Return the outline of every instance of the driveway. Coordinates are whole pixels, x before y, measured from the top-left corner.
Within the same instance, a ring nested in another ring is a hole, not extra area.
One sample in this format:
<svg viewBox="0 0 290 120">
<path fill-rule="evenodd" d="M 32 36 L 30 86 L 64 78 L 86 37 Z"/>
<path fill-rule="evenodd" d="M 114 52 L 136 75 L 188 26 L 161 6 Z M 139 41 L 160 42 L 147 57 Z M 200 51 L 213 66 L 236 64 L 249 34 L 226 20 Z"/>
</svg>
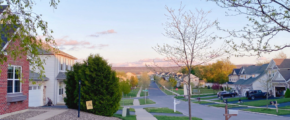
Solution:
<svg viewBox="0 0 290 120">
<path fill-rule="evenodd" d="M 156 102 L 156 104 L 152 105 L 132 106 L 129 107 L 136 108 L 155 107 L 167 107 L 171 109 L 175 108 L 173 107 L 174 96 L 168 96 L 163 93 L 157 86 L 154 82 L 151 82 L 149 89 L 148 87 L 149 94 L 148 98 Z M 191 103 L 191 111 L 192 116 L 204 119 L 205 120 L 222 120 L 226 118 L 223 115 L 225 111 L 225 109 L 224 108 L 210 107 L 203 105 L 202 105 Z M 276 119 L 283 120 L 289 120 L 290 118 L 288 117 L 275 116 L 271 115 L 266 115 L 253 113 L 241 111 L 240 110 L 238 116 L 231 117 L 230 120 L 272 120 Z M 188 102 L 182 101 L 177 106 L 177 111 L 181 111 L 184 115 L 188 116 Z"/>
</svg>

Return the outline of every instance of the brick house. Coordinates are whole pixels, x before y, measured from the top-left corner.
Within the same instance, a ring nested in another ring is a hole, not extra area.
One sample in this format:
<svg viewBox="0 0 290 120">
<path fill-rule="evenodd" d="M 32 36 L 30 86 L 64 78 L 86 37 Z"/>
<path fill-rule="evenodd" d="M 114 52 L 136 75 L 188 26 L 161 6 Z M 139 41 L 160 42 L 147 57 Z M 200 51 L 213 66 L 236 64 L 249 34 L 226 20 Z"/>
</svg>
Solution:
<svg viewBox="0 0 290 120">
<path fill-rule="evenodd" d="M 1 65 L 1 70 L 2 70 L 0 78 L 0 115 L 17 111 L 23 110 L 28 108 L 28 103 L 29 75 L 29 61 L 27 60 L 27 56 L 24 54 L 19 55 L 19 56 L 15 61 L 6 51 L 8 48 L 13 51 L 13 47 L 18 46 L 20 41 L 19 40 L 13 41 L 8 40 L 7 36 L 10 35 L 14 34 L 16 32 L 13 30 L 8 30 L 3 27 L 3 25 L 0 25 L 2 43 L 1 46 L 1 53 L 2 51 L 6 57 L 7 55 L 7 61 L 2 64 Z"/>
</svg>

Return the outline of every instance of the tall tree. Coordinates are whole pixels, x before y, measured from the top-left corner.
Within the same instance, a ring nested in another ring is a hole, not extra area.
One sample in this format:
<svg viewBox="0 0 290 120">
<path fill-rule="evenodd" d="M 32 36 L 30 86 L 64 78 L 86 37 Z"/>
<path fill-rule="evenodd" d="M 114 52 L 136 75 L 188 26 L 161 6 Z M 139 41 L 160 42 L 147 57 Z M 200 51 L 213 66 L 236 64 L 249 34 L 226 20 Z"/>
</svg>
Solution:
<svg viewBox="0 0 290 120">
<path fill-rule="evenodd" d="M 248 19 L 251 24 L 245 25 L 242 29 L 238 30 L 226 30 L 233 37 L 237 38 L 241 38 L 245 40 L 241 43 L 233 40 L 228 40 L 228 42 L 234 50 L 238 51 L 237 56 L 252 55 L 256 55 L 261 56 L 262 53 L 267 53 L 281 50 L 290 46 L 289 42 L 286 37 L 283 44 L 278 44 L 272 39 L 279 33 L 284 32 L 290 34 L 290 23 L 289 25 L 290 18 L 290 14 L 289 10 L 290 2 L 287 0 L 206 0 L 208 1 L 212 1 L 216 3 L 220 7 L 228 9 L 229 11 L 234 13 L 227 13 L 228 16 L 232 16 L 243 15 Z"/>
<path fill-rule="evenodd" d="M 278 53 L 275 57 L 277 59 L 286 59 L 287 57 L 287 55 L 283 52 L 282 51 Z"/>
<path fill-rule="evenodd" d="M 138 80 L 137 77 L 131 76 L 130 81 L 131 86 L 134 87 L 138 84 Z"/>
<path fill-rule="evenodd" d="M 175 44 L 165 44 L 161 46 L 159 45 L 153 48 L 156 52 L 166 57 L 166 59 L 171 61 L 175 63 L 176 65 L 181 66 L 185 66 L 190 71 L 196 65 L 203 64 L 223 55 L 224 50 L 222 49 L 226 46 L 223 46 L 220 48 L 213 50 L 212 45 L 219 37 L 216 36 L 212 33 L 208 33 L 208 29 L 209 30 L 216 25 L 217 21 L 210 21 L 206 19 L 207 15 L 211 12 L 206 12 L 202 10 L 196 10 L 196 12 L 188 11 L 184 11 L 184 6 L 180 5 L 180 7 L 177 11 L 171 8 L 165 7 L 168 12 L 166 16 L 168 21 L 165 24 L 165 36 L 175 40 Z M 188 94 L 189 115 L 189 119 L 191 120 L 191 103 L 190 99 L 192 95 Z M 187 90 L 190 94 L 190 76 L 187 84 L 188 85 Z M 187 75 L 190 75 L 189 71 Z"/>
<path fill-rule="evenodd" d="M 1 56 L 0 61 L 3 65 L 3 62 L 7 61 L 7 56 L 3 55 L 6 53 L 11 56 L 15 61 L 19 55 L 28 55 L 30 58 L 29 62 L 30 62 L 33 71 L 37 69 L 39 70 L 40 77 L 42 78 L 44 71 L 43 65 L 45 61 L 38 56 L 43 53 L 38 50 L 43 49 L 47 51 L 59 52 L 55 49 L 56 45 L 52 36 L 53 31 L 48 28 L 48 23 L 42 19 L 42 14 L 37 14 L 33 11 L 33 7 L 37 4 L 34 0 L 1 0 L 0 3 L 0 24 L 1 22 L 0 29 L 0 44 L 6 43 L 5 39 L 15 42 L 17 40 L 23 40 L 20 42 L 20 46 L 10 47 L 14 49 L 9 49 L 9 48 L 5 51 L 0 52 Z M 50 0 L 49 5 L 54 9 L 56 9 L 59 2 L 59 0 Z M 8 35 L 6 30 L 12 31 L 16 31 L 16 34 L 13 33 Z M 43 39 L 38 36 L 44 36 Z M 3 40 L 3 36 L 5 36 L 4 38 Z"/>
</svg>

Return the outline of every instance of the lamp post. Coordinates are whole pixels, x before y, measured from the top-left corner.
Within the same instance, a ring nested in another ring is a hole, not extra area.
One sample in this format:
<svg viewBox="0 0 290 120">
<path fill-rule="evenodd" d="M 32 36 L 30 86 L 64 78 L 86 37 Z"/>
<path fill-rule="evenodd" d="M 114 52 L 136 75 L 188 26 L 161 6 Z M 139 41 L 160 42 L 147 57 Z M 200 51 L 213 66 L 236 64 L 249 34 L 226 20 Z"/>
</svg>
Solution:
<svg viewBox="0 0 290 120">
<path fill-rule="evenodd" d="M 80 117 L 80 99 L 81 95 L 80 90 L 81 84 L 81 80 L 79 80 L 79 99 L 78 103 L 79 101 L 78 112 L 78 117 Z"/>
</svg>

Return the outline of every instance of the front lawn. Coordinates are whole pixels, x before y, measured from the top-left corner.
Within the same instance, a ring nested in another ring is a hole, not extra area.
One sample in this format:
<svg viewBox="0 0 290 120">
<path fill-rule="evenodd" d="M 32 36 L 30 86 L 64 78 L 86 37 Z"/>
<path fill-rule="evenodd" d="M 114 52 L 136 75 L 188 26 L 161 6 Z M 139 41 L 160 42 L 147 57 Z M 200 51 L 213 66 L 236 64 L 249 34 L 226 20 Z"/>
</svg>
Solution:
<svg viewBox="0 0 290 120">
<path fill-rule="evenodd" d="M 181 95 L 184 95 L 184 90 L 182 89 L 177 89 L 179 90 L 173 89 L 173 92 L 175 92 Z"/>
<path fill-rule="evenodd" d="M 196 98 L 200 97 L 213 96 L 217 94 L 208 94 L 206 95 L 191 95 L 191 98 Z"/>
<path fill-rule="evenodd" d="M 290 114 L 290 110 L 281 110 L 280 108 L 277 114 L 276 109 L 272 109 L 258 108 L 254 108 L 252 109 L 243 109 L 244 111 L 248 111 L 255 112 L 264 113 L 278 115 L 286 115 Z"/>
<path fill-rule="evenodd" d="M 225 108 L 225 104 L 215 104 L 213 105 L 208 105 L 210 106 L 217 107 L 221 107 Z M 241 107 L 243 106 L 233 105 L 228 105 L 228 108 L 232 108 Z"/>
<path fill-rule="evenodd" d="M 133 104 L 133 99 L 121 99 L 120 104 L 122 106 L 134 105 Z"/>
<path fill-rule="evenodd" d="M 198 103 L 198 101 L 194 101 L 193 103 L 204 104 L 213 103 L 211 102 L 203 101 L 199 101 Z"/>
<path fill-rule="evenodd" d="M 129 108 L 129 111 L 134 112 L 135 112 L 135 109 L 133 108 Z M 123 106 L 122 108 L 120 105 L 119 110 L 123 110 Z"/>
<path fill-rule="evenodd" d="M 279 107 L 278 105 L 279 110 L 280 109 L 290 109 L 290 106 Z"/>
<path fill-rule="evenodd" d="M 123 118 L 121 114 L 114 114 L 113 117 L 115 117 L 119 118 L 123 120 L 136 120 L 136 115 L 131 115 L 124 117 Z"/>
<path fill-rule="evenodd" d="M 150 107 L 146 107 L 148 108 L 144 108 L 147 112 L 154 113 L 171 113 L 182 114 L 182 113 L 178 111 L 174 112 L 174 110 L 167 108 L 162 108 Z"/>
<path fill-rule="evenodd" d="M 169 116 L 164 116 L 154 115 L 155 118 L 157 118 L 157 120 L 187 120 L 190 118 L 188 117 L 183 117 Z M 203 120 L 200 118 L 192 117 L 192 120 Z"/>
<path fill-rule="evenodd" d="M 225 98 L 223 99 L 227 99 L 228 102 L 238 101 L 240 98 L 242 101 L 247 99 L 247 97 L 240 97 L 242 98 L 237 97 L 235 98 Z M 219 102 L 223 102 L 223 100 L 214 100 L 212 101 Z"/>
<path fill-rule="evenodd" d="M 218 98 L 215 96 L 213 97 L 200 98 L 200 100 L 205 100 Z"/>
<path fill-rule="evenodd" d="M 173 93 L 167 90 L 164 89 L 162 90 L 165 94 L 170 95 L 175 95 Z"/>
<path fill-rule="evenodd" d="M 122 97 L 125 98 L 136 97 L 140 88 L 137 88 L 132 90 L 131 89 L 130 93 L 127 94 Z"/>
<path fill-rule="evenodd" d="M 248 102 L 240 103 L 240 105 L 256 106 L 266 106 L 268 104 L 269 106 L 269 102 L 272 101 L 276 101 L 279 103 L 277 104 L 288 102 L 290 102 L 290 98 L 282 98 L 278 99 L 273 99 L 266 101 L 268 100 L 260 100 Z"/>
<path fill-rule="evenodd" d="M 146 104 L 155 104 L 155 102 L 147 98 L 146 99 Z M 145 99 L 139 99 L 140 105 L 145 105 Z"/>
</svg>

